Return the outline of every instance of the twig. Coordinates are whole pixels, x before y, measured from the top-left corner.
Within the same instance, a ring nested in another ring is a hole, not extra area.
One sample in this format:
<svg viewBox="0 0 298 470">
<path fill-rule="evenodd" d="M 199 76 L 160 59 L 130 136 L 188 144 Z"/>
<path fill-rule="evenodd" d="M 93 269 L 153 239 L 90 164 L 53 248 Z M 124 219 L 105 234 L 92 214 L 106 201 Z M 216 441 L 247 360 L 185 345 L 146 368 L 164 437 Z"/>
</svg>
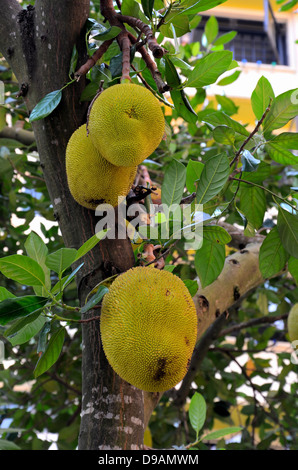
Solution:
<svg viewBox="0 0 298 470">
<path fill-rule="evenodd" d="M 14 162 L 9 158 L 7 158 L 13 169 L 16 173 L 25 178 L 36 179 L 44 182 L 45 180 L 41 177 L 29 174 L 24 173 L 19 171 L 14 164 Z"/>
<path fill-rule="evenodd" d="M 225 329 L 220 332 L 219 336 L 226 336 L 230 334 L 243 329 L 252 327 L 258 325 L 275 323 L 273 322 L 280 320 L 284 320 L 288 317 L 288 313 L 285 314 L 277 316 L 265 316 L 258 318 L 253 319 L 246 322 L 238 323 L 238 324 Z"/>
<path fill-rule="evenodd" d="M 152 52 L 155 58 L 162 58 L 164 54 L 164 50 L 157 42 L 151 29 L 147 24 L 143 23 L 140 19 L 125 15 L 120 14 L 116 14 L 117 18 L 123 23 L 126 23 L 131 26 L 138 29 L 146 36 L 147 42 L 149 48 Z"/>
<path fill-rule="evenodd" d="M 110 39 L 103 42 L 101 45 L 94 53 L 78 70 L 74 75 L 74 78 L 78 81 L 80 80 L 81 76 L 86 75 L 88 72 L 104 54 L 112 43 L 114 39 Z"/>
<path fill-rule="evenodd" d="M 239 157 L 247 144 L 249 142 L 259 129 L 263 122 L 266 116 L 270 110 L 272 101 L 272 99 L 271 97 L 268 105 L 260 120 L 258 122 L 255 128 L 245 140 L 238 151 L 233 159 L 230 164 L 230 167 L 232 167 L 234 163 L 238 161 Z"/>
</svg>

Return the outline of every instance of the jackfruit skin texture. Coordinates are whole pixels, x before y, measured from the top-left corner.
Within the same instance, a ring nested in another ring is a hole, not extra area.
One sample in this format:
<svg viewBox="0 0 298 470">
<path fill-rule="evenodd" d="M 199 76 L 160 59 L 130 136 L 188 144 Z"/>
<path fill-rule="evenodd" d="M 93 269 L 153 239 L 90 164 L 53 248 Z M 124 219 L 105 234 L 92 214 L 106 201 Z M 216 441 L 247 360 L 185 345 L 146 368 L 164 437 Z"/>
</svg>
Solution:
<svg viewBox="0 0 298 470">
<path fill-rule="evenodd" d="M 125 198 L 129 191 L 136 175 L 137 167 L 118 167 L 113 165 L 102 157 L 101 153 L 94 146 L 91 139 L 88 135 L 85 123 L 77 129 L 70 137 L 66 150 L 66 169 L 68 185 L 73 198 L 81 205 L 89 209 L 95 210 L 99 204 L 109 204 L 115 207 L 118 205 L 118 197 Z"/>
<path fill-rule="evenodd" d="M 296 303 L 291 309 L 287 321 L 288 333 L 290 341 L 293 342 L 298 340 L 298 303 Z"/>
<path fill-rule="evenodd" d="M 139 85 L 128 83 L 121 83 L 113 86 L 104 90 L 94 102 L 89 115 L 88 127 L 92 141 L 104 157 L 114 165 L 123 166 L 131 166 L 138 165 L 145 159 L 150 156 L 159 145 L 164 135 L 165 125 L 164 117 L 159 102 L 149 90 Z"/>
<path fill-rule="evenodd" d="M 100 323 L 102 345 L 106 356 L 111 366 L 120 377 L 137 388 L 150 392 L 160 392 L 170 389 L 182 380 L 187 371 L 197 337 L 197 318 L 196 309 L 190 293 L 181 279 L 169 272 L 143 267 L 135 267 L 118 276 L 103 299 Z"/>
</svg>

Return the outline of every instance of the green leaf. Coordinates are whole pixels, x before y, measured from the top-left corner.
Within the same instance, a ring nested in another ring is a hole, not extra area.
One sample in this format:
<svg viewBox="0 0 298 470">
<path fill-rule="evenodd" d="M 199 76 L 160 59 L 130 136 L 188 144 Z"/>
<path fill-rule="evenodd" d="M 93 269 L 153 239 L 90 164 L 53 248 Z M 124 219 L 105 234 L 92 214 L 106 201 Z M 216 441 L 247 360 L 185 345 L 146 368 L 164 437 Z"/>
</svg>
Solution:
<svg viewBox="0 0 298 470">
<path fill-rule="evenodd" d="M 69 70 L 69 76 L 71 77 L 74 73 L 75 72 L 78 58 L 78 52 L 76 46 L 77 45 L 74 45 L 71 58 Z"/>
<path fill-rule="evenodd" d="M 298 150 L 298 133 L 290 132 L 285 132 L 275 136 L 269 143 L 270 144 L 274 144 L 281 145 L 287 149 Z"/>
<path fill-rule="evenodd" d="M 259 261 L 259 266 L 262 276 L 266 279 L 278 274 L 285 266 L 289 256 L 283 246 L 276 226 L 269 233 L 264 240 L 260 248 Z"/>
<path fill-rule="evenodd" d="M 51 337 L 49 342 L 44 352 L 40 357 L 38 361 L 34 370 L 34 377 L 36 378 L 41 375 L 49 369 L 58 359 L 60 355 L 63 346 L 65 335 L 65 329 L 66 328 L 62 327 L 55 331 Z"/>
<path fill-rule="evenodd" d="M 121 9 L 121 13 L 124 15 L 130 16 L 141 19 L 143 22 L 147 23 L 147 19 L 146 17 L 141 10 L 139 4 L 134 0 L 123 0 L 122 2 Z"/>
<path fill-rule="evenodd" d="M 298 112 L 298 101 L 297 99 L 298 89 L 294 89 L 283 93 L 274 100 L 270 110 L 265 119 L 263 125 L 263 131 L 266 132 L 272 131 L 280 128 L 286 125 L 289 121 L 297 116 Z"/>
<path fill-rule="evenodd" d="M 206 441 L 207 440 L 212 440 L 221 438 L 227 435 L 233 434 L 239 432 L 244 428 L 237 426 L 233 427 L 229 427 L 215 431 L 209 433 L 202 438 L 202 440 Z"/>
<path fill-rule="evenodd" d="M 238 70 L 236 71 L 230 75 L 227 76 L 221 79 L 217 84 L 219 86 L 226 86 L 235 82 L 238 78 L 242 72 L 241 70 Z"/>
<path fill-rule="evenodd" d="M 195 280 L 187 279 L 183 281 L 190 293 L 193 298 L 194 296 L 198 290 L 198 282 Z"/>
<path fill-rule="evenodd" d="M 230 31 L 218 37 L 213 43 L 216 46 L 222 45 L 226 44 L 234 39 L 237 34 L 237 31 Z"/>
<path fill-rule="evenodd" d="M 4 287 L 0 287 L 0 302 L 6 299 L 13 298 L 17 297 L 16 296 L 10 292 L 5 288 Z"/>
<path fill-rule="evenodd" d="M 233 145 L 235 140 L 235 131 L 229 127 L 225 126 L 218 126 L 214 128 L 213 132 L 213 136 L 215 141 L 224 145 Z"/>
<path fill-rule="evenodd" d="M 204 204 L 210 200 L 219 193 L 225 184 L 228 178 L 230 172 L 229 161 L 226 153 L 221 153 L 210 158 L 207 161 L 202 172 L 197 191 L 197 200 L 198 204 Z"/>
<path fill-rule="evenodd" d="M 0 304 L 0 324 L 4 325 L 8 323 L 21 317 L 27 316 L 38 310 L 42 309 L 46 304 L 48 302 L 48 298 L 40 297 L 41 296 L 27 295 L 29 296 L 17 297 L 3 300 Z"/>
<path fill-rule="evenodd" d="M 232 52 L 228 51 L 221 51 L 215 52 L 209 54 L 197 62 L 192 72 L 188 75 L 187 86 L 190 87 L 200 88 L 204 86 L 209 85 L 215 82 L 221 74 L 225 72 L 230 64 L 232 60 Z"/>
<path fill-rule="evenodd" d="M 61 248 L 55 252 L 48 255 L 45 262 L 47 267 L 60 275 L 68 268 L 71 266 L 76 259 L 77 255 L 77 250 L 72 248 Z"/>
<path fill-rule="evenodd" d="M 277 226 L 280 238 L 284 247 L 289 254 L 295 258 L 298 258 L 298 216 L 290 213 L 280 207 L 278 213 Z"/>
<path fill-rule="evenodd" d="M 47 290 L 50 291 L 51 287 L 50 271 L 45 264 L 45 260 L 48 253 L 48 249 L 47 247 L 39 235 L 32 231 L 27 238 L 24 245 L 28 256 L 36 261 L 40 265 L 44 272 L 45 276 L 45 285 L 46 289 L 43 287 L 35 287 L 35 293 L 38 295 L 46 296 Z"/>
<path fill-rule="evenodd" d="M 29 323 L 33 322 L 35 319 L 39 317 L 41 313 L 41 309 L 39 309 L 25 317 L 22 317 L 14 321 L 11 326 L 8 327 L 5 331 L 4 336 L 8 338 L 14 335 Z"/>
<path fill-rule="evenodd" d="M 216 225 L 208 225 L 203 227 L 203 233 L 204 239 L 208 240 L 212 242 L 216 242 L 217 244 L 221 244 L 223 245 L 228 244 L 231 240 L 232 239 L 230 235 L 223 227 Z"/>
<path fill-rule="evenodd" d="M 166 169 L 163 180 L 161 193 L 162 203 L 170 207 L 171 205 L 176 204 L 180 204 L 183 195 L 186 178 L 186 170 L 185 166 L 181 163 L 174 159 L 173 159 Z"/>
<path fill-rule="evenodd" d="M 8 440 L 2 439 L 0 439 L 0 450 L 20 450 L 20 447 L 13 442 Z"/>
<path fill-rule="evenodd" d="M 100 286 L 96 293 L 91 297 L 88 301 L 81 309 L 81 313 L 84 313 L 91 309 L 100 302 L 109 289 L 108 288 L 104 286 Z"/>
<path fill-rule="evenodd" d="M 256 171 L 260 163 L 261 163 L 260 160 L 256 159 L 249 151 L 245 149 L 242 153 L 241 156 L 242 168 L 244 172 L 252 172 Z"/>
<path fill-rule="evenodd" d="M 177 112 L 184 120 L 193 124 L 196 124 L 197 120 L 197 115 L 193 109 L 192 108 L 184 91 L 185 90 L 171 90 L 170 92 L 173 103 Z"/>
<path fill-rule="evenodd" d="M 202 428 L 204 425 L 206 418 L 206 403 L 204 397 L 200 394 L 201 393 L 195 392 L 191 399 L 191 401 L 189 407 L 189 418 L 191 425 L 193 429 L 196 433 L 196 438 L 198 439 L 199 432 Z"/>
<path fill-rule="evenodd" d="M 42 119 L 48 116 L 59 104 L 61 100 L 62 96 L 62 90 L 60 89 L 49 93 L 43 98 L 39 102 L 33 109 L 30 114 L 29 121 L 30 122 L 31 122 Z"/>
<path fill-rule="evenodd" d="M 94 235 L 83 244 L 77 251 L 76 257 L 75 257 L 74 261 L 76 261 L 87 254 L 90 251 L 103 239 L 107 232 L 107 230 L 106 229 L 99 232 Z"/>
<path fill-rule="evenodd" d="M 213 8 L 226 2 L 228 0 L 184 0 L 180 5 L 182 9 L 181 13 L 179 14 L 196 14 L 196 13 L 205 11 Z"/>
<path fill-rule="evenodd" d="M 17 345 L 22 344 L 28 341 L 33 337 L 41 330 L 44 325 L 46 321 L 46 317 L 39 314 L 36 319 L 27 324 L 17 332 L 13 335 L 7 336 L 7 337 L 11 344 L 13 346 Z"/>
<path fill-rule="evenodd" d="M 259 80 L 251 96 L 251 102 L 253 111 L 257 119 L 259 120 L 261 119 L 269 104 L 271 99 L 275 99 L 275 95 L 271 85 L 267 78 L 266 79 L 263 75 Z"/>
<path fill-rule="evenodd" d="M 150 19 L 152 19 L 152 13 L 154 5 L 154 0 L 141 0 L 142 7 L 145 15 Z"/>
<path fill-rule="evenodd" d="M 195 268 L 201 283 L 203 289 L 204 288 L 214 282 L 221 273 L 224 266 L 225 258 L 225 245 L 219 244 L 215 241 L 210 241 L 204 238 L 202 247 L 196 252 L 195 259 Z"/>
<path fill-rule="evenodd" d="M 263 189 L 253 186 L 242 187 L 240 196 L 240 210 L 242 211 L 246 218 L 252 225 L 255 229 L 259 229 L 262 226 L 265 212 L 267 207 L 265 194 Z"/>
<path fill-rule="evenodd" d="M 93 35 L 91 30 L 91 35 L 92 39 L 103 41 L 109 40 L 114 38 L 119 35 L 120 31 L 121 33 L 121 28 L 120 28 L 116 26 L 113 26 L 109 28 L 94 35 Z"/>
<path fill-rule="evenodd" d="M 238 112 L 238 108 L 233 101 L 229 98 L 228 97 L 216 94 L 215 97 L 221 108 L 221 110 L 230 116 L 237 113 Z"/>
<path fill-rule="evenodd" d="M 197 188 L 197 185 L 195 184 L 199 179 L 203 170 L 204 166 L 205 165 L 201 162 L 196 161 L 192 160 L 189 160 L 186 170 L 186 186 L 187 190 L 191 193 L 196 192 Z"/>
<path fill-rule="evenodd" d="M 214 16 L 210 16 L 205 25 L 204 32 L 205 35 L 208 43 L 209 44 L 213 43 L 213 42 L 216 38 L 218 34 L 219 29 L 217 20 Z"/>
<path fill-rule="evenodd" d="M 180 86 L 181 82 L 181 81 L 175 66 L 174 65 L 167 55 L 165 57 L 165 73 L 167 84 L 172 88 L 174 88 Z"/>
<path fill-rule="evenodd" d="M 198 113 L 198 119 L 211 124 L 215 126 L 225 125 L 233 129 L 237 133 L 246 137 L 250 135 L 246 128 L 239 123 L 228 116 L 228 115 L 221 111 L 207 110 Z"/>
<path fill-rule="evenodd" d="M 298 259 L 293 257 L 294 256 L 290 256 L 288 263 L 288 269 L 290 273 L 293 277 L 297 285 L 298 285 Z"/>
<path fill-rule="evenodd" d="M 12 255 L 0 259 L 0 271 L 7 277 L 17 282 L 30 286 L 45 286 L 45 275 L 42 269 L 36 261 L 26 256 L 22 255 Z"/>
<path fill-rule="evenodd" d="M 285 166 L 290 165 L 297 165 L 298 163 L 298 157 L 285 148 L 284 148 L 283 144 L 278 144 L 273 140 L 271 141 L 265 145 L 265 149 L 271 159 L 280 164 Z"/>
</svg>

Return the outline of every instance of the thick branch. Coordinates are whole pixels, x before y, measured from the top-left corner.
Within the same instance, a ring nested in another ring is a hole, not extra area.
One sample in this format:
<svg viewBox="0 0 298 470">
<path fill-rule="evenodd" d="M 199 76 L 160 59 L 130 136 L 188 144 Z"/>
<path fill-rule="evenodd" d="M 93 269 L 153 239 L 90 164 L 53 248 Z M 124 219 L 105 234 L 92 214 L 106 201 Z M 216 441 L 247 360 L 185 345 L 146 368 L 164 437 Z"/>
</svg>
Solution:
<svg viewBox="0 0 298 470">
<path fill-rule="evenodd" d="M 86 75 L 88 72 L 104 54 L 112 43 L 114 39 L 110 39 L 103 42 L 101 45 L 94 53 L 77 71 L 74 76 L 77 81 L 79 80 L 82 75 Z"/>
<path fill-rule="evenodd" d="M 34 132 L 23 129 L 17 129 L 13 127 L 11 127 L 5 126 L 0 132 L 0 138 L 5 138 L 17 140 L 19 142 L 27 146 L 34 144 L 35 140 Z"/>
</svg>

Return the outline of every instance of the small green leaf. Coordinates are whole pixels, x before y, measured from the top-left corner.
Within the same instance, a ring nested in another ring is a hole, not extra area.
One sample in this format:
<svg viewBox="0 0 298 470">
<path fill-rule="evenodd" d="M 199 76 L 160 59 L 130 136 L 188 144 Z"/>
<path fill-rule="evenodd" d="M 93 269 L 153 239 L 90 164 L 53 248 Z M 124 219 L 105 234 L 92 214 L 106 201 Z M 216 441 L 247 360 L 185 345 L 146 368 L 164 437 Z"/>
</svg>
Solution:
<svg viewBox="0 0 298 470">
<path fill-rule="evenodd" d="M 284 126 L 292 119 L 296 117 L 298 113 L 298 101 L 297 99 L 298 89 L 294 89 L 283 93 L 276 97 L 276 99 L 274 100 L 269 112 L 266 117 L 263 124 L 263 132 L 270 132 L 276 129 L 282 128 Z"/>
<path fill-rule="evenodd" d="M 208 159 L 206 163 L 202 172 L 197 191 L 197 200 L 198 204 L 203 204 L 209 201 L 221 191 L 226 182 L 230 172 L 229 161 L 226 153 L 224 152 Z"/>
<path fill-rule="evenodd" d="M 202 247 L 196 252 L 195 259 L 195 268 L 203 288 L 209 285 L 216 280 L 222 271 L 224 266 L 225 258 L 225 245 L 219 244 L 215 241 L 211 241 L 204 238 Z"/>
<path fill-rule="evenodd" d="M 187 279 L 183 281 L 189 291 L 191 296 L 194 297 L 194 296 L 198 290 L 198 282 L 195 280 Z"/>
<path fill-rule="evenodd" d="M 203 170 L 204 166 L 205 165 L 201 162 L 196 161 L 192 160 L 189 160 L 186 170 L 186 186 L 187 190 L 191 193 L 196 192 L 197 188 L 197 184 L 196 183 L 199 179 Z"/>
<path fill-rule="evenodd" d="M 183 195 L 186 178 L 186 169 L 184 165 L 177 160 L 173 159 L 172 161 L 166 169 L 162 186 L 161 196 L 162 198 L 162 203 L 169 207 L 174 204 L 180 204 Z"/>
<path fill-rule="evenodd" d="M 68 268 L 72 265 L 76 258 L 77 254 L 77 250 L 72 248 L 61 248 L 55 252 L 48 255 L 45 262 L 46 266 L 52 270 L 60 275 Z"/>
<path fill-rule="evenodd" d="M 202 428 L 205 422 L 206 418 L 206 404 L 205 400 L 201 394 L 197 392 L 195 392 L 191 399 L 191 401 L 189 407 L 189 417 L 191 425 L 193 429 L 196 433 L 196 438 L 198 439 L 199 432 Z"/>
<path fill-rule="evenodd" d="M 204 32 L 205 35 L 209 44 L 213 43 L 213 42 L 216 38 L 218 34 L 219 29 L 217 20 L 214 16 L 210 16 L 205 25 Z"/>
<path fill-rule="evenodd" d="M 21 317 L 24 317 L 31 314 L 36 311 L 42 309 L 48 301 L 48 298 L 40 297 L 41 296 L 27 295 L 29 296 L 17 297 L 3 300 L 0 304 L 0 324 L 4 325 L 11 321 L 15 320 Z"/>
<path fill-rule="evenodd" d="M 276 226 L 269 233 L 264 240 L 260 248 L 259 259 L 259 265 L 262 275 L 265 279 L 271 277 L 280 273 L 280 272 L 285 266 L 289 256 L 283 246 Z"/>
<path fill-rule="evenodd" d="M 65 329 L 66 328 L 62 327 L 55 331 L 51 337 L 49 342 L 44 352 L 40 357 L 38 361 L 34 370 L 34 377 L 37 378 L 49 369 L 58 359 L 60 355 L 63 346 L 65 335 Z"/>
<path fill-rule="evenodd" d="M 203 229 L 203 233 L 204 239 L 223 245 L 228 244 L 231 240 L 232 239 L 230 235 L 223 227 L 216 225 L 205 225 Z"/>
<path fill-rule="evenodd" d="M 298 216 L 290 213 L 280 207 L 279 210 L 277 222 L 277 226 L 280 238 L 282 242 L 283 246 L 289 254 L 295 258 L 298 258 Z"/>
<path fill-rule="evenodd" d="M 226 86 L 235 82 L 239 77 L 242 72 L 241 70 L 238 70 L 223 78 L 218 82 L 217 83 L 218 86 Z"/>
<path fill-rule="evenodd" d="M 71 58 L 69 70 L 69 76 L 71 77 L 74 73 L 75 72 L 78 58 L 78 52 L 76 46 L 77 45 L 74 45 Z"/>
<path fill-rule="evenodd" d="M 108 292 L 108 288 L 104 286 L 100 286 L 96 293 L 91 297 L 88 301 L 81 309 L 81 313 L 84 313 L 93 308 L 94 306 L 99 304 L 99 303 L 107 292 Z"/>
<path fill-rule="evenodd" d="M 232 52 L 228 51 L 221 51 L 215 52 L 209 54 L 197 62 L 192 72 L 188 75 L 187 86 L 190 87 L 200 88 L 204 86 L 209 85 L 215 82 L 221 74 L 225 72 L 230 64 L 232 60 Z"/>
<path fill-rule="evenodd" d="M 59 104 L 61 100 L 62 96 L 62 90 L 60 89 L 49 93 L 43 98 L 39 102 L 33 109 L 30 114 L 29 121 L 30 122 L 31 122 L 42 119 L 48 116 Z"/>
<path fill-rule="evenodd" d="M 12 255 L 0 259 L 0 270 L 6 277 L 22 284 L 30 286 L 45 286 L 45 275 L 42 269 L 36 261 L 26 256 L 22 255 Z"/>
<path fill-rule="evenodd" d="M 216 46 L 222 45 L 226 44 L 234 39 L 237 34 L 237 31 L 230 31 L 218 37 L 213 43 Z"/>
<path fill-rule="evenodd" d="M 7 337 L 11 344 L 13 346 L 25 343 L 35 336 L 41 329 L 46 321 L 46 317 L 41 315 L 38 315 L 36 319 L 31 322 L 27 324 L 16 333 L 14 335 L 8 336 Z"/>
<path fill-rule="evenodd" d="M 221 438 L 227 435 L 233 434 L 239 432 L 244 428 L 237 426 L 233 427 L 229 427 L 212 432 L 209 433 L 202 438 L 202 440 L 206 441 L 207 440 L 212 440 Z"/>
<path fill-rule="evenodd" d="M 260 120 L 269 104 L 271 99 L 275 99 L 275 95 L 271 85 L 267 78 L 266 79 L 263 75 L 259 80 L 251 96 L 251 100 L 252 108 L 257 119 Z"/>
<path fill-rule="evenodd" d="M 17 297 L 16 296 L 10 292 L 5 288 L 4 287 L 0 287 L 0 302 L 6 299 L 13 298 Z"/>
</svg>

